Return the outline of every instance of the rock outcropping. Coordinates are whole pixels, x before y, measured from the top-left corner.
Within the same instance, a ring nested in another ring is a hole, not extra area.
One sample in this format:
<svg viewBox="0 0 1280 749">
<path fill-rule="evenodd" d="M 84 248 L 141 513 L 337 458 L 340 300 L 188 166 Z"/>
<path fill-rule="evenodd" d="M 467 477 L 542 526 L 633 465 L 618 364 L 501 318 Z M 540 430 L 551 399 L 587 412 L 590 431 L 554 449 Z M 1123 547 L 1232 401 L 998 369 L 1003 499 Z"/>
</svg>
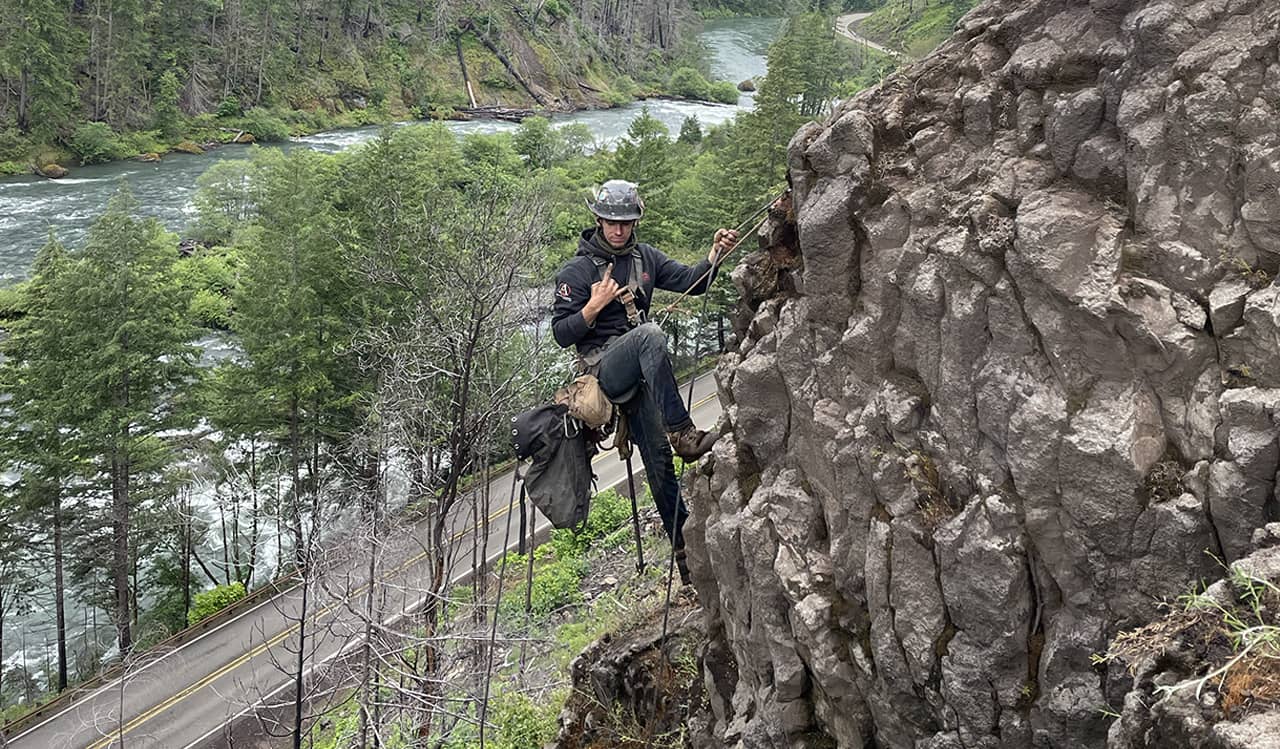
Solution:
<svg viewBox="0 0 1280 749">
<path fill-rule="evenodd" d="M 760 252 L 734 274 L 747 304 L 738 348 L 718 366 L 725 435 L 688 486 L 693 515 L 686 533 L 711 640 L 706 657 L 716 745 L 735 747 L 1101 747 L 1133 681 L 1124 669 L 1094 663 L 1113 635 L 1156 618 L 1156 603 L 1221 575 L 1215 556 L 1229 562 L 1251 553 L 1253 531 L 1278 515 L 1280 384 L 1280 133 L 1280 4 L 1272 0 L 991 0 L 972 11 L 938 52 L 798 132 L 789 148 L 796 236 L 775 224 Z"/>
</svg>

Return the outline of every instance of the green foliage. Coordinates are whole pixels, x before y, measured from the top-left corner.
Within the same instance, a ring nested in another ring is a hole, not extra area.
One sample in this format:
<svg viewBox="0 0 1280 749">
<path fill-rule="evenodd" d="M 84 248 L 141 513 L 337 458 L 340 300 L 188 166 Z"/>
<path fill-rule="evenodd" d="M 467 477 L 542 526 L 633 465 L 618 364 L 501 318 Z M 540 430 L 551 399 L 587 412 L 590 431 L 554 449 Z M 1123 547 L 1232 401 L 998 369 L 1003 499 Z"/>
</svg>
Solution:
<svg viewBox="0 0 1280 749">
<path fill-rule="evenodd" d="M 127 149 L 110 125 L 104 122 L 89 122 L 77 127 L 69 140 L 68 145 L 82 164 L 92 164 L 103 163 L 122 158 L 127 155 Z"/>
<path fill-rule="evenodd" d="M 0 321 L 16 320 L 26 314 L 28 302 L 21 286 L 0 288 Z"/>
<path fill-rule="evenodd" d="M 57 0 L 11 0 L 0 19 L 0 77 L 17 96 L 12 99 L 13 105 L 6 109 L 18 131 L 31 135 L 39 141 L 51 142 L 69 133 L 76 118 L 78 64 L 86 53 L 87 39 L 82 30 L 74 26 L 66 4 Z"/>
<path fill-rule="evenodd" d="M 257 141 L 263 142 L 284 141 L 291 135 L 290 127 L 279 117 L 269 110 L 261 107 L 256 107 L 245 112 L 243 116 L 235 121 L 237 126 L 252 134 Z"/>
<path fill-rule="evenodd" d="M 696 115 L 691 115 L 683 119 L 677 141 L 689 145 L 696 145 L 702 141 L 703 135 L 701 125 Z"/>
<path fill-rule="evenodd" d="M 31 147 L 29 140 L 14 128 L 0 129 L 0 161 L 20 161 L 26 157 Z"/>
<path fill-rule="evenodd" d="M 542 117 L 533 117 L 523 121 L 512 138 L 512 145 L 515 151 L 525 159 L 531 169 L 545 169 L 554 162 L 560 149 L 557 136 L 549 121 Z"/>
<path fill-rule="evenodd" d="M 567 558 L 584 554 L 594 541 L 604 538 L 614 531 L 627 525 L 631 517 L 631 501 L 611 488 L 598 494 L 593 498 L 589 515 L 584 529 L 578 534 L 569 529 L 557 529 L 552 532 L 550 544 L 556 558 Z"/>
<path fill-rule="evenodd" d="M 558 728 L 557 719 L 568 695 L 561 690 L 535 699 L 526 694 L 512 689 L 495 689 L 488 704 L 487 722 L 495 728 L 486 733 L 485 746 L 491 749 L 530 749 L 543 746 L 555 738 Z M 473 721 L 457 726 L 443 744 L 443 749 L 480 749 L 478 730 Z"/>
<path fill-rule="evenodd" d="M 192 296 L 190 307 L 190 316 L 193 322 L 199 326 L 221 330 L 229 330 L 231 323 L 232 308 L 230 299 L 225 295 L 206 289 L 199 289 Z"/>
<path fill-rule="evenodd" d="M 120 137 L 124 153 L 130 155 L 155 153 L 160 154 L 168 150 L 161 140 L 163 134 L 159 131 L 137 131 L 126 134 Z"/>
<path fill-rule="evenodd" d="M 536 617 L 543 618 L 565 607 L 579 603 L 583 600 L 581 584 L 587 568 L 584 560 L 579 556 L 559 558 L 543 552 L 540 560 L 536 559 L 532 586 L 529 593 L 531 613 Z M 508 556 L 508 570 L 514 570 L 520 577 L 520 583 L 504 594 L 500 608 L 503 615 L 512 620 L 523 618 L 526 590 L 524 575 L 528 557 L 514 554 Z"/>
<path fill-rule="evenodd" d="M 217 118 L 229 118 L 242 116 L 244 112 L 240 98 L 232 94 L 227 94 L 220 102 L 214 112 Z"/>
<path fill-rule="evenodd" d="M 492 700 L 494 723 L 499 727 L 498 734 L 491 745 L 495 749 L 524 749 L 542 746 L 555 737 L 557 729 L 557 717 L 564 699 L 543 699 L 536 702 L 526 695 L 518 692 L 499 692 Z"/>
<path fill-rule="evenodd" d="M 695 99 L 707 99 L 709 92 L 709 84 L 703 75 L 698 70 L 686 67 L 675 70 L 668 81 L 668 91 L 674 95 Z"/>
<path fill-rule="evenodd" d="M 912 57 L 918 58 L 926 55 L 951 34 L 960 18 L 976 5 L 976 0 L 940 0 L 936 2 L 920 3 L 909 0 L 885 0 L 881 6 L 862 22 L 859 30 L 861 34 L 889 48 L 902 50 Z"/>
<path fill-rule="evenodd" d="M 709 84 L 708 97 L 713 101 L 725 104 L 737 104 L 740 97 L 739 91 L 734 83 L 726 81 L 717 81 Z"/>
<path fill-rule="evenodd" d="M 175 139 L 181 134 L 182 118 L 178 105 L 180 92 L 180 84 L 177 76 L 172 69 L 162 74 L 156 84 L 153 104 L 152 125 L 165 138 L 171 140 Z"/>
<path fill-rule="evenodd" d="M 198 239 L 214 243 L 230 243 L 257 217 L 262 194 L 262 173 L 268 163 L 275 163 L 265 151 L 255 150 L 247 160 L 228 160 L 215 163 L 197 179 L 197 191 L 194 199 L 197 215 L 191 234 Z"/>
<path fill-rule="evenodd" d="M 194 625 L 211 616 L 246 597 L 247 592 L 243 584 L 237 581 L 229 584 L 218 586 L 210 590 L 198 593 L 194 596 L 191 609 L 188 615 L 188 625 Z"/>
</svg>

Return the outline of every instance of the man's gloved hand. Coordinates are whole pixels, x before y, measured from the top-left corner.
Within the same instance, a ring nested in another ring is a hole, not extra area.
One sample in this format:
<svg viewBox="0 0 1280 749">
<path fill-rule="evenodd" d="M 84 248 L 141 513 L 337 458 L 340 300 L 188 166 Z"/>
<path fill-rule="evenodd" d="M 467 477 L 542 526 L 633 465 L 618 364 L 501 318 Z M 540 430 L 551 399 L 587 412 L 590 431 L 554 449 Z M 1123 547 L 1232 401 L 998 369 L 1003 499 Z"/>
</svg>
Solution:
<svg viewBox="0 0 1280 749">
<path fill-rule="evenodd" d="M 737 242 L 739 235 L 737 231 L 733 229 L 720 228 L 715 232 L 712 249 L 708 255 L 708 261 L 715 265 L 717 258 L 731 250 Z"/>
</svg>

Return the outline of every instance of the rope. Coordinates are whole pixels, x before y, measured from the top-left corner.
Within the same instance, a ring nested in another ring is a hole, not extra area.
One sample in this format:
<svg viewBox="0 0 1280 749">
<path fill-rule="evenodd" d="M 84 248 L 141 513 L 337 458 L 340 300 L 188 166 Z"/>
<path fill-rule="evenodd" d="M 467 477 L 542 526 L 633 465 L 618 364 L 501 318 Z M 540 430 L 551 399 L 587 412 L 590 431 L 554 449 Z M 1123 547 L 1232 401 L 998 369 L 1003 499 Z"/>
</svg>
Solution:
<svg viewBox="0 0 1280 749">
<path fill-rule="evenodd" d="M 738 225 L 734 230 L 740 232 L 742 228 L 757 218 L 761 218 L 750 231 L 742 235 L 727 251 L 717 252 L 711 267 L 690 285 L 675 301 L 665 307 L 661 312 L 662 318 L 659 324 L 664 324 L 672 311 L 693 291 L 691 290 L 715 272 L 727 257 L 737 250 L 748 237 L 755 234 L 768 218 L 767 216 L 761 217 L 775 203 L 789 192 L 790 188 L 786 188 L 767 202 L 749 217 Z"/>
<path fill-rule="evenodd" d="M 507 511 L 507 519 L 503 545 L 503 551 L 493 615 L 493 621 L 489 641 L 489 649 L 486 668 L 486 675 L 479 717 L 479 741 L 481 749 L 485 746 L 485 731 L 490 684 L 492 676 L 500 604 L 502 598 L 504 577 L 508 556 L 509 542 L 517 483 L 523 483 L 518 468 L 513 472 L 511 494 Z M 528 557 L 532 558 L 532 549 Z"/>
</svg>

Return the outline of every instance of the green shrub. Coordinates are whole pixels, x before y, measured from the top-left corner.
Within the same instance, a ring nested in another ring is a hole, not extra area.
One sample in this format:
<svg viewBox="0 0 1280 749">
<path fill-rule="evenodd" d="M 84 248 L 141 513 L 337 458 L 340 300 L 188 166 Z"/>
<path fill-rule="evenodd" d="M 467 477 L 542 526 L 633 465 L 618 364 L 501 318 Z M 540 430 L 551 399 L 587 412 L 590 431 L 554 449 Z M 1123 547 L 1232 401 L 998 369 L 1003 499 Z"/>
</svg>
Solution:
<svg viewBox="0 0 1280 749">
<path fill-rule="evenodd" d="M 219 104 L 215 111 L 215 116 L 219 118 L 238 117 L 242 116 L 244 113 L 240 100 L 235 95 L 227 95 Z"/>
<path fill-rule="evenodd" d="M 535 700 L 521 692 L 497 690 L 491 695 L 486 722 L 496 728 L 487 734 L 485 745 L 491 749 L 527 749 L 544 746 L 554 738 L 558 729 L 557 719 L 567 697 L 565 691 L 557 691 Z M 476 749 L 480 747 L 474 709 L 467 710 L 470 719 L 462 721 L 455 726 L 442 745 L 446 749 Z"/>
<path fill-rule="evenodd" d="M 0 161 L 0 175 L 16 175 L 28 173 L 30 170 L 30 166 L 17 161 Z"/>
<path fill-rule="evenodd" d="M 543 699 L 536 702 L 522 692 L 498 693 L 491 702 L 493 723 L 498 726 L 498 735 L 490 746 L 496 749 L 526 749 L 530 747 L 540 747 L 555 738 L 558 729 L 557 718 L 564 701 L 563 696 L 557 699 Z"/>
<path fill-rule="evenodd" d="M 67 144 L 82 164 L 92 164 L 103 163 L 123 158 L 127 152 L 125 146 L 111 127 L 105 122 L 91 122 L 78 125 Z"/>
<path fill-rule="evenodd" d="M 199 326 L 220 330 L 230 330 L 232 304 L 230 298 L 208 289 L 199 289 L 192 295 L 189 310 L 192 320 Z"/>
<path fill-rule="evenodd" d="M 736 104 L 739 99 L 739 91 L 734 83 L 726 81 L 718 81 L 710 84 L 709 89 L 709 98 L 714 101 L 726 104 Z"/>
<path fill-rule="evenodd" d="M 289 126 L 280 118 L 276 116 L 269 110 L 258 107 L 249 110 L 237 121 L 237 125 L 253 135 L 257 141 L 265 142 L 286 140 L 291 135 Z"/>
<path fill-rule="evenodd" d="M 672 95 L 696 99 L 707 99 L 710 91 L 710 85 L 700 72 L 692 68 L 685 67 L 676 69 L 668 81 L 668 90 Z"/>
<path fill-rule="evenodd" d="M 238 601 L 246 597 L 247 593 L 243 584 L 238 581 L 233 583 L 216 587 L 211 590 L 198 593 L 194 598 L 192 607 L 188 614 L 188 624 L 193 625 L 215 614 Z"/>
<path fill-rule="evenodd" d="M 631 516 L 631 501 L 614 490 L 610 489 L 597 494 L 593 499 L 589 515 L 585 527 L 579 534 L 567 529 L 553 530 L 549 546 L 557 558 L 566 558 L 583 554 L 593 541 L 606 537 L 628 523 Z"/>
<path fill-rule="evenodd" d="M 583 599 L 581 582 L 588 569 L 586 562 L 579 555 L 560 558 L 541 550 L 551 548 L 543 545 L 535 555 L 535 559 L 541 560 L 535 568 L 530 596 L 530 610 L 536 617 L 544 617 L 566 606 L 580 603 Z M 503 615 L 513 619 L 523 615 L 525 594 L 525 572 L 528 558 L 521 555 L 509 555 L 507 563 L 507 573 L 521 582 L 504 593 L 500 608 Z"/>
<path fill-rule="evenodd" d="M 164 153 L 167 149 L 160 139 L 161 134 L 157 131 L 139 131 L 123 135 L 120 139 L 126 151 L 131 155 L 155 153 Z"/>
</svg>

